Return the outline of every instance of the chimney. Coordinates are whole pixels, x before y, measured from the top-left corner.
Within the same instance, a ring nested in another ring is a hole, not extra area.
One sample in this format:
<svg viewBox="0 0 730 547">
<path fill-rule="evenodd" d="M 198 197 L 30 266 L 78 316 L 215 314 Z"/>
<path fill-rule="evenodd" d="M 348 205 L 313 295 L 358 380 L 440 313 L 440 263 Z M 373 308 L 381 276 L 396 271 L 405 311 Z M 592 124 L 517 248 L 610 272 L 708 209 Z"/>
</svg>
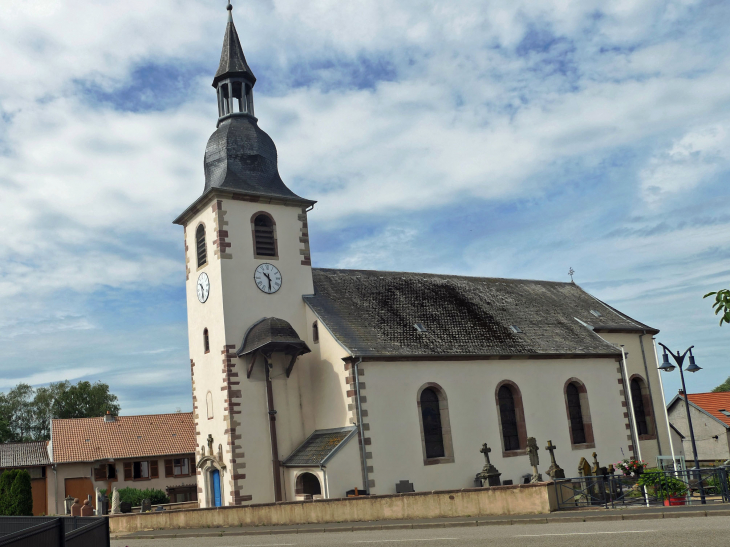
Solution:
<svg viewBox="0 0 730 547">
<path fill-rule="evenodd" d="M 115 416 L 111 414 L 109 410 L 108 409 L 104 417 L 104 422 L 108 423 L 113 422 L 115 422 Z"/>
<path fill-rule="evenodd" d="M 678 394 L 682 397 L 684 396 L 684 392 L 683 389 L 680 388 L 678 391 Z"/>
</svg>

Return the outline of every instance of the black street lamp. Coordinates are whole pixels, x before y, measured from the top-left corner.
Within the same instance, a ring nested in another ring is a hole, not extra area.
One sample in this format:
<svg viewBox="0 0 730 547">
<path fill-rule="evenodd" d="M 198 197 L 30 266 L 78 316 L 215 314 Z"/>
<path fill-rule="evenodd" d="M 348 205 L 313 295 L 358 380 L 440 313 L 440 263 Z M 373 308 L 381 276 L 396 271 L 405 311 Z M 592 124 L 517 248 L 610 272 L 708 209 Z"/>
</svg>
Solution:
<svg viewBox="0 0 730 547">
<path fill-rule="evenodd" d="M 689 352 L 690 362 L 686 370 L 693 373 L 702 369 L 696 363 L 692 351 L 693 345 L 682 354 L 678 351 L 674 354 L 668 347 L 661 343 L 658 344 L 664 348 L 663 359 L 663 363 L 659 366 L 659 370 L 666 372 L 670 372 L 678 367 L 680 372 L 683 394 L 686 410 L 692 447 L 694 456 L 695 468 L 698 474 L 701 503 L 706 505 L 705 493 L 703 488 L 701 475 L 699 471 L 700 467 L 691 417 L 690 410 L 683 372 L 682 366 L 685 358 Z M 677 366 L 670 363 L 667 356 L 671 355 Z"/>
</svg>

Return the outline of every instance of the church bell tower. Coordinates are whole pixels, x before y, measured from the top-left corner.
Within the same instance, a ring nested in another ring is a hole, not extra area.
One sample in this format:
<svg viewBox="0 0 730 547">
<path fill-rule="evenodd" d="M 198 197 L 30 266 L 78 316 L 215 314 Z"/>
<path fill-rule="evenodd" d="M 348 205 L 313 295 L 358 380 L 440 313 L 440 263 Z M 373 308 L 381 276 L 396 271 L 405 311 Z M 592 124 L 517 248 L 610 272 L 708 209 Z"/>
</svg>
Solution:
<svg viewBox="0 0 730 547">
<path fill-rule="evenodd" d="M 229 4 L 220 63 L 212 84 L 216 91 L 218 115 L 215 129 L 206 146 L 204 161 L 205 184 L 201 195 L 173 222 L 184 227 L 189 345 L 197 445 L 196 453 L 198 494 L 201 507 L 226 506 L 283 500 L 279 462 L 292 448 L 292 442 L 305 434 L 301 406 L 302 361 L 299 357 L 309 352 L 303 295 L 313 294 L 307 215 L 316 202 L 299 197 L 286 186 L 278 173 L 277 150 L 273 140 L 260 128 L 254 110 L 255 77 L 244 56 Z"/>
</svg>

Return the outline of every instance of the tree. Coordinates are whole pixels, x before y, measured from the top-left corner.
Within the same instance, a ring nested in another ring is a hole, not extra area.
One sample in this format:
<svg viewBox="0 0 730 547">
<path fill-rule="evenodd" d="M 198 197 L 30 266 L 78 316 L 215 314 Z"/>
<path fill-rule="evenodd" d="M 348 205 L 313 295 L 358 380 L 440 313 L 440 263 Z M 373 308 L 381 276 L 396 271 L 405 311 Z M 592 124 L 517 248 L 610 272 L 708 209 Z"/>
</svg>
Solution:
<svg viewBox="0 0 730 547">
<path fill-rule="evenodd" d="M 713 389 L 712 392 L 730 392 L 730 377 L 728 377 L 723 383 Z"/>
<path fill-rule="evenodd" d="M 730 289 L 723 289 L 725 290 L 716 291 L 705 294 L 703 298 L 707 298 L 714 295 L 715 297 L 715 301 L 712 306 L 715 310 L 715 315 L 720 315 L 720 327 L 724 323 L 730 323 Z"/>
<path fill-rule="evenodd" d="M 27 471 L 19 469 L 11 469 L 3 472 L 0 476 L 0 515 L 7 516 L 32 516 L 32 491 L 30 475 Z"/>
<path fill-rule="evenodd" d="M 8 423 L 11 433 L 9 441 L 14 442 L 21 442 L 33 440 L 33 425 L 34 421 L 33 398 L 34 392 L 32 387 L 28 384 L 20 383 L 6 394 L 0 394 L 0 414 Z"/>
</svg>

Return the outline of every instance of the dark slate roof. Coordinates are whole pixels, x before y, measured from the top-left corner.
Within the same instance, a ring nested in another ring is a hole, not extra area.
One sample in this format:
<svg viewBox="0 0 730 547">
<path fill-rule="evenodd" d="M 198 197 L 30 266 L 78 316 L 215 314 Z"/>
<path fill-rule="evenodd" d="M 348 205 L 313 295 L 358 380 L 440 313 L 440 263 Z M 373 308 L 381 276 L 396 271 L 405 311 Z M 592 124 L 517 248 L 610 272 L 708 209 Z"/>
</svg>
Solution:
<svg viewBox="0 0 730 547">
<path fill-rule="evenodd" d="M 205 179 L 205 191 L 214 188 L 229 189 L 256 196 L 267 197 L 275 197 L 292 200 L 298 200 L 304 203 L 314 203 L 298 196 L 285 185 L 278 172 L 278 160 L 276 147 L 270 136 L 258 127 L 256 119 L 246 114 L 239 114 L 228 117 L 220 122 L 219 126 L 209 139 L 206 147 L 204 163 Z"/>
<path fill-rule="evenodd" d="M 213 87 L 216 87 L 219 80 L 232 76 L 245 77 L 253 84 L 256 79 L 246 61 L 232 17 L 232 6 L 228 4 L 229 16 L 224 38 L 219 67 L 215 75 L 213 82 Z"/>
<path fill-rule="evenodd" d="M 50 465 L 51 463 L 48 452 L 46 440 L 37 442 L 13 443 L 0 444 L 0 468 L 6 468 L 25 467 Z"/>
<path fill-rule="evenodd" d="M 283 463 L 284 466 L 291 467 L 296 467 L 317 466 L 324 465 L 349 438 L 355 434 L 356 430 L 355 426 L 341 428 L 318 430 L 314 431 Z"/>
<path fill-rule="evenodd" d="M 414 357 L 479 356 L 620 355 L 620 350 L 600 337 L 590 327 L 607 331 L 639 330 L 656 331 L 618 312 L 571 283 L 378 271 L 313 269 L 315 294 L 303 298 L 339 342 L 354 356 Z M 427 329 L 421 333 L 414 327 L 419 322 Z M 600 317 L 595 316 L 590 310 L 598 311 Z M 521 332 L 515 332 L 511 326 L 517 327 Z"/>
<path fill-rule="evenodd" d="M 300 355 L 311 351 L 295 330 L 287 321 L 277 318 L 263 318 L 249 327 L 245 333 L 240 347 L 237 351 L 237 355 L 242 356 L 260 350 L 269 353 L 273 351 L 280 351 L 292 355 Z"/>
</svg>

